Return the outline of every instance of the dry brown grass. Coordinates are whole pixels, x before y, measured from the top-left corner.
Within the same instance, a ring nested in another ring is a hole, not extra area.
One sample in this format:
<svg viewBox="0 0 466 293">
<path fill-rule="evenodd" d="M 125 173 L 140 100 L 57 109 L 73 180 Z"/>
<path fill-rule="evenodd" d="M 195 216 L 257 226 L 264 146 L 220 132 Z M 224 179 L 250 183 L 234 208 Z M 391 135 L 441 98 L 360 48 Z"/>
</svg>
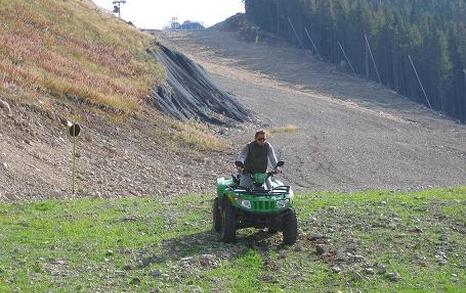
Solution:
<svg viewBox="0 0 466 293">
<path fill-rule="evenodd" d="M 268 131 L 273 134 L 276 133 L 291 133 L 296 132 L 298 131 L 298 127 L 295 125 L 290 124 L 280 127 L 273 128 Z"/>
<path fill-rule="evenodd" d="M 0 0 L 0 95 L 22 102 L 36 102 L 48 111 L 53 112 L 56 100 L 61 102 L 83 100 L 92 105 L 102 105 L 116 110 L 124 115 L 113 115 L 115 111 L 105 111 L 98 107 L 94 108 L 95 113 L 117 124 L 125 123 L 130 114 L 138 111 L 150 88 L 165 81 L 164 70 L 146 51 L 154 39 L 109 14 L 99 9 L 89 0 Z M 221 151 L 227 148 L 226 142 L 215 137 L 208 127 L 195 122 L 175 122 L 167 117 L 159 116 L 150 118 L 157 122 L 156 134 L 155 138 L 164 143 L 164 147 L 171 148 L 176 151 Z M 70 120 L 79 121 L 79 110 L 62 114 Z"/>
<path fill-rule="evenodd" d="M 87 100 L 91 104 L 105 105 L 126 113 L 137 111 L 142 97 L 146 96 L 150 87 L 163 81 L 163 70 L 145 51 L 152 39 L 134 28 L 98 9 L 89 0 L 71 1 L 41 0 L 28 1 L 20 0 L 0 0 L 0 93 L 21 99 L 39 99 L 44 96 L 75 97 Z"/>
<path fill-rule="evenodd" d="M 195 121 L 181 122 L 175 121 L 169 126 L 175 130 L 174 136 L 174 140 L 183 143 L 191 149 L 202 151 L 224 151 L 227 147 L 227 143 L 223 140 L 218 138 L 213 135 L 211 130 L 204 124 L 199 123 Z"/>
<path fill-rule="evenodd" d="M 217 152 L 226 151 L 229 147 L 227 141 L 214 135 L 212 130 L 205 124 L 194 121 L 180 122 L 182 121 L 165 120 L 167 118 L 159 117 L 161 127 L 154 130 L 154 139 L 168 148 L 174 151 L 184 150 L 183 151 L 189 150 L 195 152 L 211 152 L 209 151 Z M 167 127 L 163 127 L 164 124 Z"/>
</svg>

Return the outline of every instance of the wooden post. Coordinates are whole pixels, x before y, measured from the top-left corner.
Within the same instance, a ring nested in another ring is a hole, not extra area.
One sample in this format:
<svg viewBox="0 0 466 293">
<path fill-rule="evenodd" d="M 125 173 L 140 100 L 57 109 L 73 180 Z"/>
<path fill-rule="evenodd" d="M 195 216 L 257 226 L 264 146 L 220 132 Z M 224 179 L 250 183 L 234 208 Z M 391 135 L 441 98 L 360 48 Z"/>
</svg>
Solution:
<svg viewBox="0 0 466 293">
<path fill-rule="evenodd" d="M 321 57 L 319 52 L 308 30 L 306 29 L 308 28 L 304 28 L 306 34 L 312 45 L 315 52 L 320 59 L 322 59 L 322 57 Z"/>
<path fill-rule="evenodd" d="M 75 196 L 76 192 L 75 184 L 76 172 L 76 145 L 77 137 L 75 136 L 72 138 L 72 142 L 73 146 L 72 151 L 72 195 Z M 75 131 L 76 130 L 73 130 L 74 134 L 75 135 Z"/>
<path fill-rule="evenodd" d="M 364 34 L 364 36 L 367 46 L 369 50 L 370 55 L 375 69 L 379 83 L 381 83 L 381 79 L 378 71 L 377 66 L 375 62 L 374 56 L 373 56 L 371 48 L 366 34 Z"/>
<path fill-rule="evenodd" d="M 75 184 L 76 178 L 76 144 L 78 140 L 78 137 L 81 131 L 81 129 L 79 125 L 74 123 L 73 122 L 69 128 L 69 133 L 71 141 L 73 146 L 72 147 L 72 195 L 74 196 L 76 193 L 76 182 Z"/>
<path fill-rule="evenodd" d="M 303 44 L 299 37 L 299 36 L 296 31 L 292 23 L 290 18 L 288 16 L 288 20 L 291 27 L 295 35 L 296 39 L 297 39 L 299 44 L 301 48 L 304 48 Z"/>
<path fill-rule="evenodd" d="M 354 75 L 356 75 L 356 73 L 353 67 L 346 54 L 340 42 L 338 40 L 338 44 L 343 54 L 351 69 Z"/>
<path fill-rule="evenodd" d="M 420 79 L 417 71 L 410 55 L 408 55 L 408 57 L 409 59 L 415 74 L 420 86 L 426 100 L 430 109 L 433 110 L 432 108 L 429 100 L 425 90 Z"/>
</svg>

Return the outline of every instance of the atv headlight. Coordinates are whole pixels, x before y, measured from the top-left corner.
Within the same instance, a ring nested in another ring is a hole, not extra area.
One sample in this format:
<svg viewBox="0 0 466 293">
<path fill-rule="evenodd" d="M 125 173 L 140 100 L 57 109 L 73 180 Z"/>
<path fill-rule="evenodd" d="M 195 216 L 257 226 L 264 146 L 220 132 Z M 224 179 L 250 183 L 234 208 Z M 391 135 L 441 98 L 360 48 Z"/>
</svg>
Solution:
<svg viewBox="0 0 466 293">
<path fill-rule="evenodd" d="M 276 203 L 277 208 L 284 208 L 288 205 L 289 201 L 289 200 L 287 197 L 286 199 L 278 200 Z"/>
<path fill-rule="evenodd" d="M 251 206 L 251 201 L 242 199 L 237 199 L 238 204 L 243 207 L 249 209 L 251 209 L 252 205 Z"/>
</svg>

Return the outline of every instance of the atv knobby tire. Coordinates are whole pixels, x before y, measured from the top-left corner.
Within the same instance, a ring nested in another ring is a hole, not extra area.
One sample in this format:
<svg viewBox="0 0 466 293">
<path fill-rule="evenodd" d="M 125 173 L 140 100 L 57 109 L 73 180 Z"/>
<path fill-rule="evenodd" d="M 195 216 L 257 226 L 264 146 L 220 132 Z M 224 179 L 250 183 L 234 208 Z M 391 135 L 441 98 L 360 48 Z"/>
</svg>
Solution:
<svg viewBox="0 0 466 293">
<path fill-rule="evenodd" d="M 212 208 L 213 223 L 213 227 L 215 232 L 219 233 L 221 229 L 222 220 L 220 211 L 218 203 L 220 199 L 216 198 L 215 197 L 214 202 Z"/>
<path fill-rule="evenodd" d="M 220 234 L 220 239 L 225 242 L 228 243 L 234 241 L 236 232 L 236 219 L 235 212 L 232 206 L 227 202 L 225 202 L 222 211 L 221 225 Z"/>
<path fill-rule="evenodd" d="M 282 220 L 283 230 L 283 243 L 286 245 L 292 245 L 296 242 L 297 238 L 297 219 L 294 210 L 290 210 L 288 214 L 284 216 Z"/>
</svg>

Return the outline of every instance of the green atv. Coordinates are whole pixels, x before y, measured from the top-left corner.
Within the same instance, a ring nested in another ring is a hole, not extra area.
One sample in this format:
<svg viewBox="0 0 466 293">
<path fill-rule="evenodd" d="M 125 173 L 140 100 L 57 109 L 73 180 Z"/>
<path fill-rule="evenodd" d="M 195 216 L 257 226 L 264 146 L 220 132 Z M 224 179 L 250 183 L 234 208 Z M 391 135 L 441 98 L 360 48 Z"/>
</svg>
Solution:
<svg viewBox="0 0 466 293">
<path fill-rule="evenodd" d="M 277 167 L 283 166 L 284 162 L 280 161 L 272 172 L 264 173 L 257 173 L 252 175 L 253 189 L 245 189 L 239 185 L 239 176 L 232 175 L 232 178 L 217 178 L 217 196 L 214 201 L 212 210 L 214 230 L 219 234 L 219 238 L 225 242 L 230 242 L 234 241 L 237 229 L 252 227 L 260 229 L 267 228 L 269 232 L 274 233 L 282 230 L 283 236 L 283 243 L 287 245 L 291 245 L 295 243 L 297 238 L 297 220 L 295 212 L 292 207 L 293 199 L 293 192 L 289 186 L 284 186 L 284 184 L 278 180 L 271 178 L 271 187 L 268 191 L 265 186 L 268 179 L 277 173 Z"/>
</svg>

